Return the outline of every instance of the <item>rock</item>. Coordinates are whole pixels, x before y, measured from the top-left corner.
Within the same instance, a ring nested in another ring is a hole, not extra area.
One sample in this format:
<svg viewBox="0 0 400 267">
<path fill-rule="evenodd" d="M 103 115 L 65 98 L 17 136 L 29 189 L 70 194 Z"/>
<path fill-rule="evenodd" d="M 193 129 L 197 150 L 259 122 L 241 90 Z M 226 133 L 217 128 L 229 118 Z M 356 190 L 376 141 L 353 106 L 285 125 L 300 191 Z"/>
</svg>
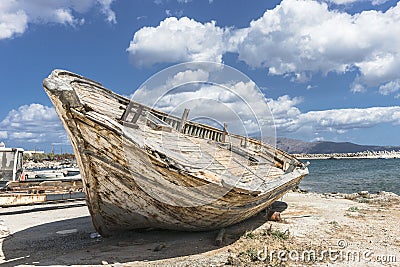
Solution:
<svg viewBox="0 0 400 267">
<path fill-rule="evenodd" d="M 282 221 L 280 214 L 280 212 L 276 212 L 276 211 L 272 213 L 269 213 L 268 216 L 268 220 L 271 221 L 279 222 Z"/>
<path fill-rule="evenodd" d="M 0 229 L 0 238 L 4 238 L 10 235 L 10 233 L 8 229 Z"/>
<path fill-rule="evenodd" d="M 10 235 L 10 232 L 7 226 L 2 223 L 4 222 L 0 221 L 0 238 L 4 238 Z"/>
<path fill-rule="evenodd" d="M 101 236 L 99 233 L 95 232 L 93 233 L 91 233 L 90 236 L 91 239 L 100 238 Z"/>
</svg>

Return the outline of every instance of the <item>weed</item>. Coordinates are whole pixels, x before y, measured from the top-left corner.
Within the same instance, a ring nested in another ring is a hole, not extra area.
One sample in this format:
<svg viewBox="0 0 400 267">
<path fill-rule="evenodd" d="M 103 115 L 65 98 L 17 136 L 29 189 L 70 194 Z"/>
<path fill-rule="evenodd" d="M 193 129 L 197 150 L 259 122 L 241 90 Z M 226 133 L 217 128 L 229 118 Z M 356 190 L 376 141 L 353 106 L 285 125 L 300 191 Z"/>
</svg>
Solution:
<svg viewBox="0 0 400 267">
<path fill-rule="evenodd" d="M 241 252 L 239 253 L 239 257 L 246 256 L 250 258 L 250 260 L 254 262 L 258 260 L 258 253 L 257 249 L 253 248 L 250 248 L 246 250 L 247 251 Z"/>
<path fill-rule="evenodd" d="M 369 203 L 370 201 L 370 200 L 364 197 L 360 199 L 359 198 L 359 203 Z"/>
<path fill-rule="evenodd" d="M 247 231 L 244 235 L 245 238 L 248 239 L 255 239 L 256 237 L 256 235 L 251 231 Z"/>
<path fill-rule="evenodd" d="M 289 238 L 290 234 L 288 228 L 287 230 L 283 232 L 279 230 L 272 229 L 272 225 L 270 225 L 269 228 L 265 229 L 261 234 L 263 236 L 271 236 L 278 239 L 282 239 L 285 240 Z"/>
<path fill-rule="evenodd" d="M 353 212 L 358 212 L 359 210 L 359 208 L 355 206 L 356 207 L 350 207 L 348 210 L 348 211 Z"/>
<path fill-rule="evenodd" d="M 270 235 L 278 239 L 288 240 L 286 239 L 288 239 L 290 234 L 289 231 L 290 230 L 287 230 L 283 232 L 279 230 L 271 230 Z"/>
</svg>

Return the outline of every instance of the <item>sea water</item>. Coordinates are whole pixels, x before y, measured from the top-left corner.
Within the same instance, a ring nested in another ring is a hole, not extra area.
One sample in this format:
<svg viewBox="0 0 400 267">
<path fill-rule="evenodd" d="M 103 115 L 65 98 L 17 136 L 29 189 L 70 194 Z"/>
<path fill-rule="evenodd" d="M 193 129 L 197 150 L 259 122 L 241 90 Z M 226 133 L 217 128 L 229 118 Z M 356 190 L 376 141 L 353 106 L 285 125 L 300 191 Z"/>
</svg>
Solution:
<svg viewBox="0 0 400 267">
<path fill-rule="evenodd" d="M 351 193 L 363 191 L 368 191 L 371 193 L 375 193 L 379 191 L 388 191 L 400 195 L 400 159 L 330 159 L 326 160 L 307 160 L 311 163 L 308 167 L 310 173 L 300 182 L 299 188 L 319 193 L 330 192 Z"/>
</svg>

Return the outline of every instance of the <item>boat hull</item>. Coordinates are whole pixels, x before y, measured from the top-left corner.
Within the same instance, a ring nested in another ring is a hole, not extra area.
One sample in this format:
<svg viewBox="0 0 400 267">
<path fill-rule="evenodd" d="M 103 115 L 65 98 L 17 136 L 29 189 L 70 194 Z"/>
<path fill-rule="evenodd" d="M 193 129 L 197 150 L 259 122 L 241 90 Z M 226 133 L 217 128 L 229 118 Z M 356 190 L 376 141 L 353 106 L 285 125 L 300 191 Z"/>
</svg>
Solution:
<svg viewBox="0 0 400 267">
<path fill-rule="evenodd" d="M 80 170 L 86 196 L 87 204 L 92 217 L 93 224 L 98 232 L 103 236 L 109 236 L 121 231 L 144 228 L 159 228 L 177 230 L 200 231 L 222 228 L 242 221 L 258 213 L 266 208 L 288 191 L 296 187 L 300 181 L 308 172 L 307 168 L 297 168 L 292 171 L 281 176 L 281 182 L 274 187 L 260 194 L 243 193 L 235 188 L 226 188 L 220 185 L 211 183 L 193 175 L 164 165 L 124 134 L 123 127 L 116 127 L 115 118 L 104 116 L 98 116 L 84 105 L 82 98 L 72 87 L 63 87 L 48 80 L 44 82 L 44 87 L 54 105 L 59 116 L 69 136 Z M 213 192 L 221 192 L 220 197 L 200 205 L 185 205 L 185 200 L 191 200 L 197 196 L 183 190 L 176 190 L 176 186 L 164 181 L 172 181 L 181 188 L 209 185 Z M 104 91 L 99 84 L 92 84 Z M 85 79 L 77 75 L 78 80 Z"/>
</svg>

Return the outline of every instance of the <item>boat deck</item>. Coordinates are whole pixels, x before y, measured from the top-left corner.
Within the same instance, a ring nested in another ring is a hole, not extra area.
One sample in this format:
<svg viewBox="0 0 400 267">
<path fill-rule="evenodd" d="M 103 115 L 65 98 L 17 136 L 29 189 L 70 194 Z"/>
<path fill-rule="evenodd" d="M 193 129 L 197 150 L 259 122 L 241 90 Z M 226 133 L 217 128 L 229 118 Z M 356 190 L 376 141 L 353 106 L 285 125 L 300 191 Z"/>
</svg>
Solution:
<svg viewBox="0 0 400 267">
<path fill-rule="evenodd" d="M 135 140 L 152 151 L 172 159 L 177 166 L 187 172 L 213 183 L 221 184 L 228 184 L 251 192 L 260 191 L 265 183 L 284 174 L 282 168 L 276 167 L 272 159 L 268 160 L 266 156 L 259 153 L 258 154 L 243 148 L 236 147 L 232 149 L 231 144 L 226 144 L 218 142 L 185 135 L 175 130 L 169 131 L 155 130 L 144 124 L 139 124 L 139 128 L 135 129 L 128 129 L 127 132 L 131 138 Z"/>
</svg>

